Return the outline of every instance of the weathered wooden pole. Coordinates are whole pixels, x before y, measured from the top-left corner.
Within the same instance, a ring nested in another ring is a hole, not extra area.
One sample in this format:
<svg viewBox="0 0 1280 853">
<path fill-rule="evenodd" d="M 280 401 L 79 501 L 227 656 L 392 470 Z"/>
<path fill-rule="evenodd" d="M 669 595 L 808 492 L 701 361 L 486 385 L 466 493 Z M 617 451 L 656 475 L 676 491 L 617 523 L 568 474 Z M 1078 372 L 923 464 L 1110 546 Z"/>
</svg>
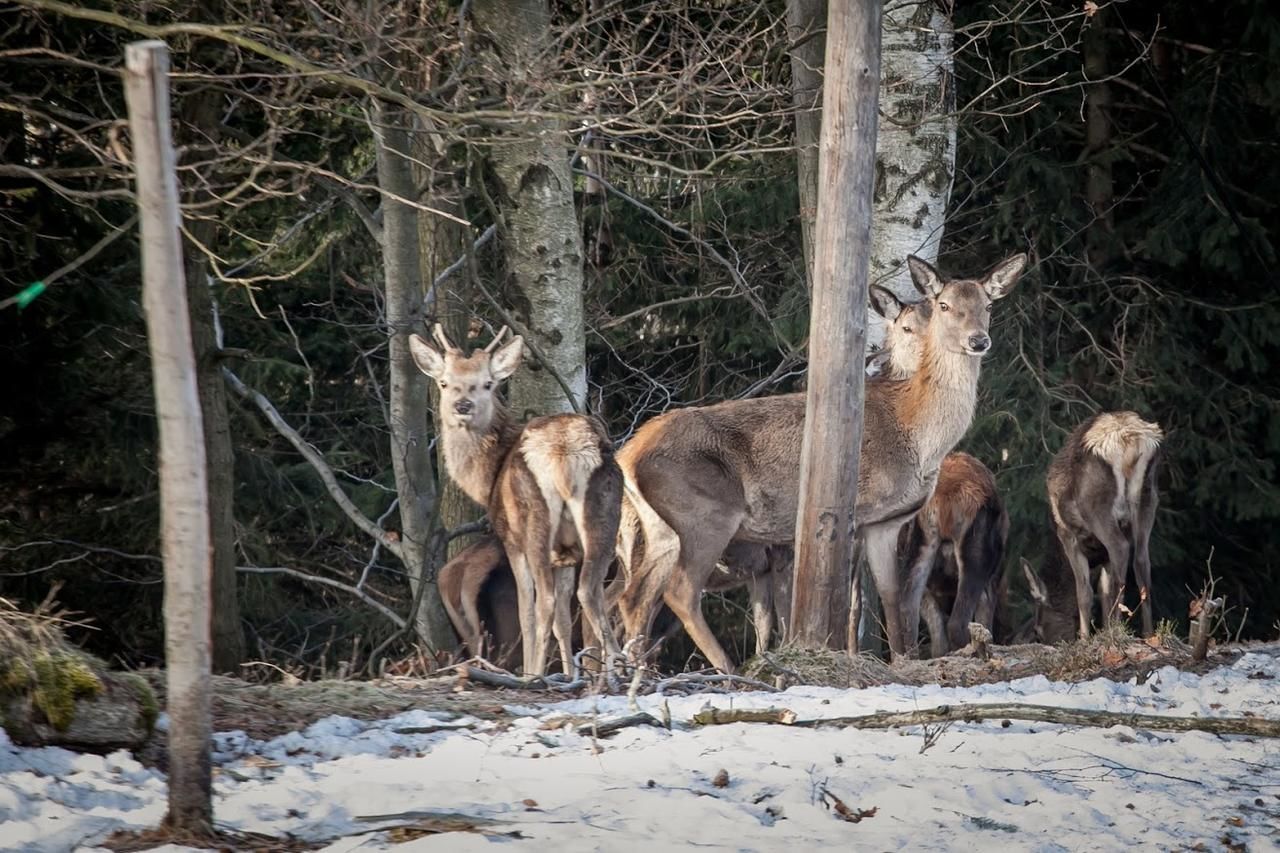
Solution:
<svg viewBox="0 0 1280 853">
<path fill-rule="evenodd" d="M 867 291 L 870 252 L 880 60 L 881 0 L 829 4 L 820 148 L 818 208 L 814 232 L 814 282 L 812 287 L 806 420 L 801 455 L 794 591 L 791 616 L 791 640 L 808 648 L 845 646 L 850 603 L 855 508 L 861 443 Z"/>
<path fill-rule="evenodd" d="M 125 46 L 125 82 L 141 228 L 143 299 L 151 358 L 159 436 L 161 544 L 164 565 L 169 773 L 169 811 L 165 822 L 172 828 L 207 834 L 212 828 L 210 744 L 210 608 L 212 562 L 207 491 L 205 447 L 183 267 L 175 153 L 172 145 L 168 83 L 169 60 L 166 45 L 160 41 L 140 41 Z"/>
</svg>

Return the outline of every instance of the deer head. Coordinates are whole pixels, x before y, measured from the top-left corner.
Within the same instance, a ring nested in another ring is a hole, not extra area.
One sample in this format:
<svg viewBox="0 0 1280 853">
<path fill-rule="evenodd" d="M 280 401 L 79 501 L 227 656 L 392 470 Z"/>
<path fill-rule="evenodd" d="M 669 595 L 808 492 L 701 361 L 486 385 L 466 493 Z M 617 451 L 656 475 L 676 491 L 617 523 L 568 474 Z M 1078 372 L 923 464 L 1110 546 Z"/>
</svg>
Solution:
<svg viewBox="0 0 1280 853">
<path fill-rule="evenodd" d="M 1029 588 L 1029 592 L 1033 605 L 1033 617 L 1031 625 L 1031 638 L 1038 642 L 1052 644 L 1072 640 L 1076 635 L 1076 628 L 1074 618 L 1074 600 L 1068 601 L 1054 600 L 1046 583 L 1024 558 L 1020 558 L 1020 563 Z"/>
<path fill-rule="evenodd" d="M 923 335 L 928 320 L 916 311 L 916 304 L 903 302 L 891 291 L 879 285 L 871 285 L 870 290 L 871 307 L 886 321 L 884 343 L 879 351 L 868 357 L 868 366 L 877 368 L 872 375 L 884 375 L 891 379 L 903 379 L 918 370 L 923 344 Z"/>
<path fill-rule="evenodd" d="M 435 324 L 432 333 L 439 345 L 438 349 L 416 334 L 410 336 L 410 351 L 419 369 L 437 382 L 440 390 L 440 407 L 447 424 L 481 433 L 488 430 L 500 403 L 495 395 L 498 384 L 513 374 L 520 364 L 523 351 L 523 338 L 517 335 L 504 344 L 500 344 L 508 329 L 504 326 L 489 345 L 468 355 L 449 341 L 440 324 Z"/>
<path fill-rule="evenodd" d="M 908 265 L 914 284 L 927 299 L 914 308 L 927 323 L 926 337 L 936 353 L 943 351 L 981 358 L 992 348 L 989 334 L 990 314 L 993 301 L 1003 298 L 1013 288 L 1027 263 L 1027 254 L 1018 254 L 1000 263 L 982 279 L 956 279 L 944 282 L 934 267 L 918 257 L 908 256 Z"/>
</svg>

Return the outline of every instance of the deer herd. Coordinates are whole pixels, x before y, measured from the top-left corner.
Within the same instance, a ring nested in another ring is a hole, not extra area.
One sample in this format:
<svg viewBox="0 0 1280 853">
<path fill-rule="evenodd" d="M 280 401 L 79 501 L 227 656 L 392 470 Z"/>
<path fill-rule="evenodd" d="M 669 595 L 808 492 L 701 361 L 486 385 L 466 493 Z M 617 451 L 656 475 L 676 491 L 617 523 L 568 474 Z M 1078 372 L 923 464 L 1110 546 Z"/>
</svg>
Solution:
<svg viewBox="0 0 1280 853">
<path fill-rule="evenodd" d="M 730 673 L 733 665 L 702 614 L 703 593 L 748 586 L 758 652 L 768 648 L 773 626 L 790 618 L 791 569 L 805 405 L 803 392 L 670 410 L 644 423 L 616 454 L 601 423 L 589 415 L 558 414 L 517 423 L 504 407 L 497 387 L 520 366 L 524 347 L 520 335 L 504 342 L 505 328 L 484 348 L 467 355 L 435 327 L 435 345 L 415 335 L 410 338 L 414 362 L 439 385 L 441 463 L 466 494 L 488 512 L 494 532 L 457 554 L 439 573 L 439 587 L 450 618 L 471 653 L 498 652 L 529 675 L 545 674 L 553 636 L 564 673 L 575 667 L 574 592 L 582 618 L 581 645 L 602 662 L 664 633 L 658 617 L 673 613 L 711 666 Z M 935 657 L 970 643 L 970 622 L 992 629 L 1008 588 L 1002 564 L 1010 524 L 990 470 L 974 456 L 953 450 L 974 420 L 981 360 L 991 350 L 991 306 L 1014 288 L 1028 261 L 1023 253 L 1004 260 L 982 278 L 943 279 L 932 265 L 911 256 L 907 265 L 921 300 L 905 304 L 885 288 L 872 287 L 872 308 L 886 320 L 885 346 L 867 360 L 863 434 L 854 518 L 860 549 L 882 604 L 885 635 L 893 657 L 916 654 L 923 617 Z M 1040 571 L 1021 561 L 1036 611 L 1033 620 L 1004 639 L 1056 642 L 1090 634 L 1094 620 L 1096 572 L 1102 624 L 1117 617 L 1132 562 L 1145 634 L 1152 631 L 1149 542 L 1157 501 L 1156 482 L 1163 434 L 1159 426 L 1127 411 L 1098 413 L 1075 428 L 1049 466 L 1046 484 L 1055 535 Z M 850 575 L 856 611 L 861 595 L 855 571 Z"/>
</svg>

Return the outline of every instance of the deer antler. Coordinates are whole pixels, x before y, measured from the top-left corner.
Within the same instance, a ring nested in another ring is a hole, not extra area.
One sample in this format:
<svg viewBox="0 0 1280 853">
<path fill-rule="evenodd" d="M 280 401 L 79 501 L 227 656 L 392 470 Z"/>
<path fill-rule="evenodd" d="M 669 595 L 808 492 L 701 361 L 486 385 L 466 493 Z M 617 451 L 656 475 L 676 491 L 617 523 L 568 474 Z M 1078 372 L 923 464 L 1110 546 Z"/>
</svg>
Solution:
<svg viewBox="0 0 1280 853">
<path fill-rule="evenodd" d="M 450 341 L 445 333 L 441 324 L 438 323 L 433 326 L 433 336 L 445 351 L 452 353 L 459 353 L 462 351 Z"/>
<path fill-rule="evenodd" d="M 484 348 L 484 352 L 489 353 L 493 352 L 509 331 L 509 327 L 504 325 L 498 332 L 492 341 Z"/>
</svg>

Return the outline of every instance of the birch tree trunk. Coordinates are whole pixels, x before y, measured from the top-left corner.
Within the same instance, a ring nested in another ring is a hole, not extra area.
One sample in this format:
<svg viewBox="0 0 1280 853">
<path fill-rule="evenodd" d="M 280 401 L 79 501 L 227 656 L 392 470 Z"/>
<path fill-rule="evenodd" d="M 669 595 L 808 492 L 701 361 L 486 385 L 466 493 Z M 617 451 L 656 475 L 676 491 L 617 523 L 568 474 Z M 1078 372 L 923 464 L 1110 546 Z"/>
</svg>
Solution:
<svg viewBox="0 0 1280 853">
<path fill-rule="evenodd" d="M 429 455 L 427 426 L 429 419 L 427 380 L 411 360 L 407 336 L 421 327 L 424 292 L 420 266 L 417 209 L 397 199 L 415 199 L 417 194 L 410 157 L 410 116 L 404 110 L 379 103 L 375 105 L 374 132 L 378 181 L 383 193 L 383 258 L 387 320 L 389 331 L 389 411 L 393 466 L 399 503 L 403 554 L 412 592 L 421 605 L 411 617 L 418 638 L 431 652 L 454 648 L 454 636 L 436 584 L 436 564 L 429 558 L 437 496 L 432 462 Z"/>
<path fill-rule="evenodd" d="M 880 72 L 881 0 L 829 6 L 820 155 L 819 209 L 814 234 L 814 278 L 810 319 L 809 372 L 801 460 L 795 546 L 795 574 L 791 616 L 791 639 L 801 646 L 841 648 L 846 645 L 860 454 L 848 450 L 862 446 L 863 353 L 866 341 L 868 257 L 871 238 L 876 126 Z"/>
<path fill-rule="evenodd" d="M 489 154 L 496 183 L 508 299 L 513 303 L 515 317 L 528 328 L 528 339 L 547 361 L 545 366 L 536 358 L 526 358 L 526 369 L 516 373 L 509 384 L 509 401 L 516 418 L 584 409 L 586 394 L 585 339 L 583 312 L 583 250 L 568 162 L 569 149 L 567 136 L 557 120 L 533 119 L 516 128 L 492 146 Z M 478 26 L 487 31 L 498 51 L 497 59 L 514 99 L 539 83 L 541 65 L 550 60 L 550 15 L 547 0 L 477 0 L 472 10 Z"/>
<path fill-rule="evenodd" d="M 795 138 L 799 200 L 799 209 L 805 264 L 806 286 L 812 289 L 814 276 L 813 230 L 817 212 L 819 155 L 818 148 L 821 123 L 821 103 L 827 8 L 827 0 L 787 0 L 788 36 L 792 44 L 791 57 L 792 87 L 795 116 Z"/>
<path fill-rule="evenodd" d="M 953 81 L 953 28 L 943 0 L 906 3 L 891 0 L 885 8 L 882 29 L 882 68 L 879 124 L 877 133 L 875 207 L 871 247 L 871 282 L 886 286 L 907 302 L 921 299 L 912 283 L 904 260 L 912 253 L 934 264 L 944 233 L 945 216 L 954 178 L 956 139 Z M 857 632 L 859 649 L 881 652 L 883 644 L 877 636 L 881 607 L 875 585 L 862 559 L 857 570 L 861 573 L 861 606 Z M 872 311 L 868 318 L 868 344 L 883 344 L 884 330 L 882 319 Z"/>
<path fill-rule="evenodd" d="M 953 113 L 953 26 L 942 0 L 906 3 L 893 0 L 886 5 L 883 24 L 882 61 L 874 217 L 871 253 L 871 282 L 890 288 L 902 298 L 914 302 L 921 298 L 912 285 L 905 261 L 909 253 L 935 263 L 941 242 L 947 206 L 953 182 L 956 146 L 956 121 Z M 869 343 L 883 342 L 883 323 L 873 312 L 870 318 Z"/>
<path fill-rule="evenodd" d="M 167 48 L 162 41 L 143 41 L 126 46 L 124 83 L 129 115 L 141 224 L 143 294 L 159 433 L 161 540 L 165 586 L 164 604 L 169 734 L 169 809 L 164 822 L 174 829 L 206 835 L 212 828 L 210 737 L 210 612 L 211 552 L 204 436 L 183 269 L 175 153 L 172 145 Z"/>
</svg>

